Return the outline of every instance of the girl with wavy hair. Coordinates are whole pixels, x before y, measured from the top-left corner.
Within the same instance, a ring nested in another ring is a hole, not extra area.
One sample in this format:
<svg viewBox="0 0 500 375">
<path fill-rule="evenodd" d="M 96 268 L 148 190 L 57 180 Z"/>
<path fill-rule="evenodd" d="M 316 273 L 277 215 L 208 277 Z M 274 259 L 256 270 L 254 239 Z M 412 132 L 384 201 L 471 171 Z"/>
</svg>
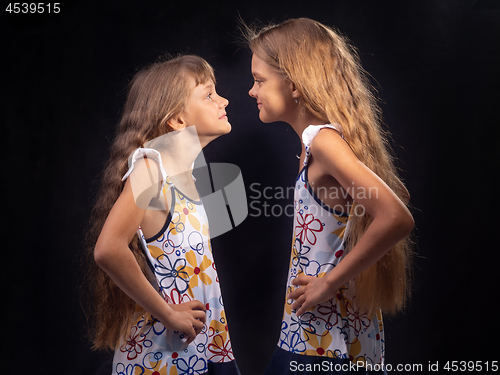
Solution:
<svg viewBox="0 0 500 375">
<path fill-rule="evenodd" d="M 95 349 L 114 349 L 113 374 L 239 374 L 232 351 L 218 278 L 211 251 L 207 217 L 192 176 L 193 162 L 206 144 L 231 130 L 225 110 L 228 100 L 218 95 L 215 89 L 215 79 L 212 67 L 200 57 L 187 55 L 156 63 L 138 72 L 131 81 L 124 109 L 104 172 L 88 235 L 89 280 L 91 284 L 92 322 L 91 338 Z"/>
<path fill-rule="evenodd" d="M 403 308 L 409 294 L 411 253 L 408 236 L 414 227 L 414 221 L 408 209 L 409 194 L 397 174 L 386 133 L 382 128 L 379 108 L 356 52 L 346 39 L 333 29 L 313 20 L 300 18 L 256 30 L 246 27 L 245 35 L 253 55 L 251 68 L 255 83 L 248 94 L 256 99 L 261 122 L 285 121 L 292 127 L 302 141 L 301 166 L 295 185 L 293 242 L 287 284 L 287 294 L 279 342 L 266 373 L 275 375 L 292 373 L 296 370 L 320 369 L 342 369 L 341 364 L 356 363 L 361 373 L 384 363 L 385 342 L 381 311 L 393 313 Z"/>
</svg>

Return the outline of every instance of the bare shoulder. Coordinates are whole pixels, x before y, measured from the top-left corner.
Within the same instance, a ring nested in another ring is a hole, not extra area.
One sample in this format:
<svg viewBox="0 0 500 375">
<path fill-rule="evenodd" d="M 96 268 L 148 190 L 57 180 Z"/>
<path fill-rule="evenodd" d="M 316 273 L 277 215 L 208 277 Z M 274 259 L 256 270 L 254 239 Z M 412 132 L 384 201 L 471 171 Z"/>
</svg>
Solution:
<svg viewBox="0 0 500 375">
<path fill-rule="evenodd" d="M 344 140 L 339 132 L 333 129 L 327 128 L 323 128 L 319 132 L 313 139 L 310 146 L 310 152 L 319 164 L 324 165 L 328 170 L 332 167 L 346 163 L 351 163 L 358 160 L 345 140 Z"/>
</svg>

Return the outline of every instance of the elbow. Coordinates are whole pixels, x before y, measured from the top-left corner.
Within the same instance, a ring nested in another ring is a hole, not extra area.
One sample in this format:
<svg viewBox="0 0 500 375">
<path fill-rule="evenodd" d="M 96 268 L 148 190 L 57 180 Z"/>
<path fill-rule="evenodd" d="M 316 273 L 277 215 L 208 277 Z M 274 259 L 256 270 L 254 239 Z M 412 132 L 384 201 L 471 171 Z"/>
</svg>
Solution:
<svg viewBox="0 0 500 375">
<path fill-rule="evenodd" d="M 408 236 L 413 230 L 415 226 L 414 220 L 410 212 L 405 208 L 393 216 L 392 220 L 395 231 L 399 234 L 401 238 Z"/>
<path fill-rule="evenodd" d="M 413 230 L 415 226 L 415 223 L 413 218 L 411 214 L 408 212 L 405 216 L 403 227 L 403 232 L 405 233 L 405 237 L 410 234 Z"/>
<path fill-rule="evenodd" d="M 108 264 L 111 262 L 112 254 L 112 247 L 104 241 L 100 241 L 98 240 L 94 249 L 94 260 L 99 267 L 103 269 L 106 269 Z"/>
<path fill-rule="evenodd" d="M 390 207 L 387 207 L 384 213 L 380 217 L 381 223 L 383 222 L 388 234 L 390 233 L 394 240 L 398 241 L 404 238 L 410 234 L 414 228 L 415 224 L 414 220 L 411 214 L 408 209 L 404 206 L 394 206 Z"/>
<path fill-rule="evenodd" d="M 106 263 L 105 262 L 105 258 L 106 258 L 104 249 L 101 247 L 102 246 L 96 245 L 93 253 L 94 260 L 98 266 L 102 268 L 102 264 Z"/>
</svg>

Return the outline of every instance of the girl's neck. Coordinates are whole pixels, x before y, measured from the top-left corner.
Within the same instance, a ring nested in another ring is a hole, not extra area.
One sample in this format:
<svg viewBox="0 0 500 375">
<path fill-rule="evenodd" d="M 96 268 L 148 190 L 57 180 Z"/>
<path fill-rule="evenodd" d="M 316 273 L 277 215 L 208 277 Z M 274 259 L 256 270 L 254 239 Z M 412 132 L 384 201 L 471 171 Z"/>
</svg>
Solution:
<svg viewBox="0 0 500 375">
<path fill-rule="evenodd" d="M 191 154 L 186 150 L 178 152 L 180 153 L 161 152 L 162 162 L 166 172 L 170 176 L 181 175 L 187 172 L 191 173 L 193 168 L 193 164 L 199 152 L 196 154 Z"/>
<path fill-rule="evenodd" d="M 183 129 L 165 134 L 148 142 L 145 146 L 147 148 L 152 148 L 158 151 L 161 155 L 162 165 L 172 182 L 185 194 L 194 198 L 194 193 L 195 189 L 192 175 L 194 162 L 202 150 L 202 145 L 194 126 L 190 126 Z"/>
<path fill-rule="evenodd" d="M 302 104 L 299 104 L 299 107 L 294 115 L 289 121 L 287 121 L 297 134 L 302 141 L 302 134 L 306 128 L 310 125 L 322 125 L 328 123 L 313 115 L 308 111 L 304 108 Z"/>
<path fill-rule="evenodd" d="M 180 175 L 186 172 L 191 172 L 193 163 L 201 152 L 203 147 L 200 142 L 195 126 L 190 126 L 178 131 L 171 132 L 154 139 L 146 144 L 145 147 L 156 149 L 161 154 L 163 166 L 169 176 Z"/>
<path fill-rule="evenodd" d="M 180 150 L 176 153 L 171 153 L 165 151 L 161 153 L 162 157 L 162 163 L 167 174 L 174 186 L 191 199 L 198 200 L 199 198 L 195 183 L 193 176 L 193 168 L 194 162 L 198 154 L 195 154 L 195 150 L 187 148 L 188 149 Z"/>
</svg>

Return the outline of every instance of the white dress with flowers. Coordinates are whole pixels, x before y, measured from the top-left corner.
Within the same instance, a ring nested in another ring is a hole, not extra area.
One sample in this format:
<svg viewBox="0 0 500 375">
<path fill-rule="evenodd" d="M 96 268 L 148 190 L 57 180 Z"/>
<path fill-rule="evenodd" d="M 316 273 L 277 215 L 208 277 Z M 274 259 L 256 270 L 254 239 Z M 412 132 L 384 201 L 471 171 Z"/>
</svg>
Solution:
<svg viewBox="0 0 500 375">
<path fill-rule="evenodd" d="M 163 194 L 171 194 L 172 200 L 168 217 L 162 230 L 151 238 L 145 239 L 140 228 L 138 232 L 151 269 L 154 274 L 159 292 L 169 304 L 177 304 L 194 300 L 201 301 L 206 307 L 206 323 L 202 331 L 188 346 L 183 333 L 167 329 L 157 320 L 139 313 L 127 339 L 119 344 L 115 351 L 113 363 L 113 374 L 124 375 L 174 375 L 191 374 L 195 375 L 208 374 L 239 374 L 233 355 L 217 272 L 212 255 L 207 216 L 201 201 L 192 200 L 183 194 L 166 177 L 166 183 L 163 188 Z"/>
<path fill-rule="evenodd" d="M 344 286 L 338 290 L 335 296 L 330 300 L 315 306 L 299 317 L 291 307 L 293 300 L 286 300 L 278 346 L 269 364 L 266 374 L 289 374 L 291 361 L 301 364 L 323 364 L 327 360 L 336 363 L 347 363 L 351 361 L 357 363 L 382 364 L 384 357 L 384 336 L 381 312 L 370 317 L 358 308 L 355 299 Z M 342 133 L 340 125 L 326 125 L 310 126 L 303 132 L 303 140 L 306 150 L 304 165 L 296 180 L 294 200 L 294 220 L 293 239 L 289 270 L 287 278 L 287 294 L 296 288 L 292 284 L 292 280 L 301 275 L 323 277 L 342 261 L 345 247 L 344 240 L 347 236 L 349 215 L 336 211 L 322 203 L 313 192 L 308 180 L 308 164 L 311 156 L 309 147 L 313 139 L 321 129 L 327 127 Z"/>
</svg>

